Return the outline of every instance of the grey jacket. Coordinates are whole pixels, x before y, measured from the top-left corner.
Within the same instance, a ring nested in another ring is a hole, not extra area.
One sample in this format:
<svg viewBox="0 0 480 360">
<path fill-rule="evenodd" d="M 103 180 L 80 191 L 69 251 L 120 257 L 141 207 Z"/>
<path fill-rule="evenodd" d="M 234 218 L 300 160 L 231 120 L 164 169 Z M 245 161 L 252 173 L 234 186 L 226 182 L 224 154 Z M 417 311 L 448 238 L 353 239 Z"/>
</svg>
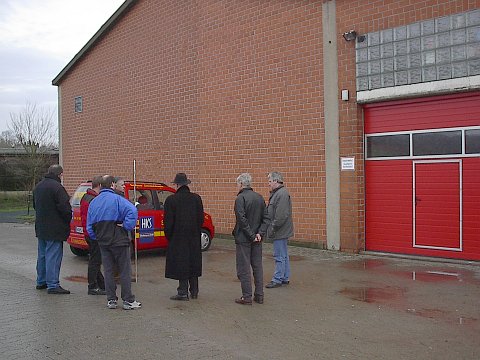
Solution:
<svg viewBox="0 0 480 360">
<path fill-rule="evenodd" d="M 236 222 L 235 227 L 232 233 L 237 244 L 242 243 L 251 243 L 254 239 L 260 228 L 266 208 L 264 198 L 249 187 L 240 190 L 235 201 L 234 212 L 235 210 Z"/>
<path fill-rule="evenodd" d="M 271 192 L 268 204 L 262 225 L 259 232 L 262 237 L 266 236 L 267 239 L 272 240 L 277 240 L 290 238 L 294 235 L 294 231 L 292 215 L 292 205 L 290 196 L 286 188 L 282 185 Z"/>
</svg>

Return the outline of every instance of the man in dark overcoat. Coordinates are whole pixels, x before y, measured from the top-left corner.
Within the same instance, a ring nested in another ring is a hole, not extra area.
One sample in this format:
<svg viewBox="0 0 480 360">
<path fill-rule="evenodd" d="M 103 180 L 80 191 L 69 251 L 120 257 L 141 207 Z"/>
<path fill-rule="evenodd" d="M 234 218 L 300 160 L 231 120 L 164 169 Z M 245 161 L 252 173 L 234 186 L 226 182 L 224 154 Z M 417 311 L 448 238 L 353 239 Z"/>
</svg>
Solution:
<svg viewBox="0 0 480 360">
<path fill-rule="evenodd" d="M 180 281 L 177 290 L 177 294 L 169 298 L 173 300 L 189 300 L 188 292 L 190 289 L 190 298 L 197 299 L 199 290 L 198 283 L 198 279 L 202 274 L 201 234 L 201 229 L 204 219 L 204 212 L 202 200 L 198 194 L 192 193 L 187 185 L 191 183 L 185 173 L 177 173 L 173 182 L 177 192 L 166 199 L 164 206 L 164 220 L 165 234 L 168 241 L 168 245 L 166 257 L 165 277 Z"/>
<path fill-rule="evenodd" d="M 35 232 L 38 239 L 37 276 L 37 289 L 48 289 L 48 294 L 70 294 L 70 291 L 62 288 L 59 281 L 60 271 L 63 255 L 63 242 L 66 241 L 70 233 L 70 223 L 72 216 L 72 209 L 69 201 L 70 197 L 61 183 L 61 179 L 63 175 L 63 169 L 60 165 L 56 164 L 50 166 L 43 180 L 38 183 L 33 192 L 33 204 L 36 212 L 35 227 Z"/>
</svg>

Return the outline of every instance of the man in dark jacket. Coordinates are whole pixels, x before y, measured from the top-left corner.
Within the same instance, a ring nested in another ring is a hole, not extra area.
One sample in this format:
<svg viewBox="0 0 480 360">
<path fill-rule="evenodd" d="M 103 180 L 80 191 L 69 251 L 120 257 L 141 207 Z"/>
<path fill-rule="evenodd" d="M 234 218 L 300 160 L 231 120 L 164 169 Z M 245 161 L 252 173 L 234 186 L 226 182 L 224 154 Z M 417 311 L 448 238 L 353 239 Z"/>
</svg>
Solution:
<svg viewBox="0 0 480 360">
<path fill-rule="evenodd" d="M 292 237 L 294 233 L 292 214 L 292 204 L 290 196 L 284 185 L 283 175 L 279 172 L 275 171 L 268 174 L 268 184 L 271 191 L 269 201 L 266 212 L 266 216 L 260 230 L 260 235 L 273 241 L 273 254 L 275 261 L 275 269 L 272 279 L 266 286 L 266 288 L 275 288 L 289 284 L 290 272 L 290 264 L 288 252 L 288 238 Z"/>
<path fill-rule="evenodd" d="M 236 218 L 236 224 L 232 234 L 235 238 L 236 248 L 236 258 L 237 276 L 241 283 L 242 293 L 242 297 L 235 300 L 236 303 L 244 305 L 252 305 L 252 300 L 251 267 L 253 271 L 255 290 L 253 301 L 262 304 L 264 300 L 263 285 L 262 247 L 261 238 L 258 232 L 262 222 L 265 210 L 265 202 L 262 196 L 254 191 L 251 187 L 252 176 L 246 172 L 237 177 L 236 181 L 239 191 L 235 201 L 234 210 Z"/>
<path fill-rule="evenodd" d="M 177 190 L 175 194 L 168 197 L 165 202 L 164 207 L 164 218 L 165 234 L 168 241 L 168 245 L 166 257 L 165 277 L 168 278 L 179 280 L 179 284 L 176 295 L 169 298 L 173 300 L 189 300 L 188 291 L 190 285 L 190 295 L 192 299 L 197 299 L 199 290 L 198 285 L 198 279 L 202 274 L 201 233 L 201 229 L 204 219 L 204 212 L 202 200 L 198 194 L 192 193 L 187 185 L 191 183 L 185 173 L 177 173 L 173 182 Z"/>
<path fill-rule="evenodd" d="M 125 198 L 114 193 L 113 188 L 113 176 L 106 175 L 102 178 L 100 194 L 92 200 L 89 206 L 87 218 L 87 231 L 92 241 L 97 241 L 100 247 L 105 274 L 105 287 L 107 295 L 107 307 L 111 309 L 117 309 L 117 304 L 116 285 L 114 277 L 114 266 L 115 264 L 120 274 L 121 294 L 123 301 L 123 309 L 128 310 L 137 309 L 141 307 L 141 303 L 135 300 L 135 296 L 131 293 L 131 281 L 130 242 L 129 233 L 135 228 L 138 215 L 137 210 L 134 205 Z"/>
<path fill-rule="evenodd" d="M 101 271 L 101 263 L 102 265 L 100 248 L 97 241 L 92 241 L 89 236 L 87 230 L 87 215 L 90 202 L 97 196 L 100 191 L 100 185 L 102 180 L 102 176 L 95 176 L 92 180 L 92 188 L 87 189 L 87 191 L 80 200 L 80 211 L 83 230 L 84 235 L 89 247 L 88 273 L 88 295 L 105 295 L 105 284 L 103 275 Z"/>
<path fill-rule="evenodd" d="M 59 282 L 60 270 L 63 257 L 63 242 L 66 241 L 70 233 L 70 223 L 72 216 L 72 209 L 69 200 L 69 196 L 61 183 L 61 179 L 63 175 L 63 168 L 59 165 L 51 165 L 43 180 L 38 183 L 33 192 L 33 203 L 36 213 L 35 230 L 38 241 L 37 274 L 37 289 L 48 289 L 48 294 L 70 294 L 70 291 L 62 288 Z"/>
</svg>

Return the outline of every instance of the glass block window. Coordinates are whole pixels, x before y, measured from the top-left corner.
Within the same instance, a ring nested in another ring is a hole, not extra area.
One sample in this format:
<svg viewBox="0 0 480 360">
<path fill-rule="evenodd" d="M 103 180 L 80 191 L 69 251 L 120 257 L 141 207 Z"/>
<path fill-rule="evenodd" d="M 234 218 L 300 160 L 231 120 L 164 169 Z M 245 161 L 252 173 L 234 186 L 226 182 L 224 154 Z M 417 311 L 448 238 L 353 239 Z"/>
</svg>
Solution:
<svg viewBox="0 0 480 360">
<path fill-rule="evenodd" d="M 366 34 L 363 42 L 356 41 L 356 75 L 357 91 L 363 91 L 381 88 L 442 80 L 470 76 L 480 75 L 480 8 L 476 10 L 428 20 L 407 25 Z"/>
<path fill-rule="evenodd" d="M 83 110 L 83 100 L 81 96 L 77 96 L 79 97 L 75 97 L 74 102 L 74 109 L 75 113 L 81 113 Z"/>
</svg>

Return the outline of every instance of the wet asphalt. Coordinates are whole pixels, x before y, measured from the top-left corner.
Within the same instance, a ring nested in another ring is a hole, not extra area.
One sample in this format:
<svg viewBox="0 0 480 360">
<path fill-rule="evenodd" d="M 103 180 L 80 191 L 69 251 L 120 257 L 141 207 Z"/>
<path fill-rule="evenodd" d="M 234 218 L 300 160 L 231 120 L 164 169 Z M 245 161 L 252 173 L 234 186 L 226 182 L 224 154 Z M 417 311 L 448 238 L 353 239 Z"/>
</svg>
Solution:
<svg viewBox="0 0 480 360">
<path fill-rule="evenodd" d="M 23 216 L 34 215 L 35 213 L 34 209 L 28 209 L 30 210 L 6 211 L 0 211 L 0 223 L 21 223 L 26 222 L 22 218 Z"/>
<path fill-rule="evenodd" d="M 369 255 L 354 255 L 308 248 L 290 247 L 292 274 L 290 285 L 265 290 L 265 304 L 249 306 L 235 304 L 234 299 L 240 296 L 240 286 L 235 274 L 235 247 L 230 239 L 214 239 L 211 249 L 203 254 L 203 275 L 200 279 L 199 299 L 176 303 L 168 298 L 175 293 L 177 282 L 164 278 L 165 255 L 158 251 L 140 253 L 133 267 L 139 279 L 132 287 L 143 308 L 133 311 L 107 309 L 105 296 L 87 296 L 86 273 L 87 259 L 74 256 L 65 245 L 60 284 L 73 292 L 69 295 L 50 295 L 35 289 L 36 242 L 33 226 L 19 223 L 0 223 L 0 300 L 2 304 L 0 335 L 0 358 L 17 359 L 293 359 L 480 359 L 480 267 L 478 263 L 432 261 Z M 273 270 L 272 245 L 264 244 L 264 281 L 268 283 Z"/>
</svg>

